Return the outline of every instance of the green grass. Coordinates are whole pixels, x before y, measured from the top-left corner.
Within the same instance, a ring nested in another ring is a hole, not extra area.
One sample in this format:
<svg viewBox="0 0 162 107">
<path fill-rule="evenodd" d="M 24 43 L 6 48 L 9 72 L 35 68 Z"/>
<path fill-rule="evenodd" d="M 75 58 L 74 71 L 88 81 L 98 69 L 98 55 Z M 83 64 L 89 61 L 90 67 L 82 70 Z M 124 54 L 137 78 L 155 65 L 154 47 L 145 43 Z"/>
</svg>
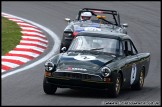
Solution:
<svg viewBox="0 0 162 107">
<path fill-rule="evenodd" d="M 2 32 L 2 35 L 1 40 L 2 38 L 1 45 L 1 50 L 2 48 L 1 53 L 1 55 L 3 55 L 7 53 L 11 50 L 15 48 L 17 44 L 18 45 L 19 43 L 21 38 L 21 34 L 20 30 L 21 30 L 19 26 L 14 22 L 9 20 L 6 18 L 2 17 L 1 20 L 2 24 L 1 22 L 2 26 L 1 24 L 2 28 L 1 27 Z"/>
</svg>

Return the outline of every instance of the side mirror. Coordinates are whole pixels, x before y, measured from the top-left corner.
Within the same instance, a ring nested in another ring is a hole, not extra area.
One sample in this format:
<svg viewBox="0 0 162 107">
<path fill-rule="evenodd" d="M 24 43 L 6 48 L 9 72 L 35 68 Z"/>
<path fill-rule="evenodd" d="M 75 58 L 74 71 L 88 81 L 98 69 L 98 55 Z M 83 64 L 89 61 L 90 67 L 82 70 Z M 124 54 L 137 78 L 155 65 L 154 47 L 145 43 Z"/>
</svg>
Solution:
<svg viewBox="0 0 162 107">
<path fill-rule="evenodd" d="M 125 23 L 121 25 L 124 27 L 128 27 L 128 25 L 129 24 Z"/>
<path fill-rule="evenodd" d="M 66 47 L 62 47 L 61 50 L 63 52 L 64 52 L 68 49 Z"/>
<path fill-rule="evenodd" d="M 70 22 L 71 21 L 70 18 L 65 18 L 65 21 Z"/>
</svg>

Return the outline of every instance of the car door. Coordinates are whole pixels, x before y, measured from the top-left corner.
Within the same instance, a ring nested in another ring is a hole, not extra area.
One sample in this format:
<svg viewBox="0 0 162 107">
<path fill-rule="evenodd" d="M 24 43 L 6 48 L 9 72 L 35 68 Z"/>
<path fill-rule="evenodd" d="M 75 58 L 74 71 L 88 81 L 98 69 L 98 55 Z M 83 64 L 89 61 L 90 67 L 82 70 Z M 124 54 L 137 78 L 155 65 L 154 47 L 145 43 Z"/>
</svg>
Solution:
<svg viewBox="0 0 162 107">
<path fill-rule="evenodd" d="M 123 68 L 124 69 L 123 74 L 124 72 L 124 77 L 125 85 L 127 86 L 131 85 L 135 82 L 137 78 L 138 67 L 138 63 L 139 57 L 138 59 L 137 53 L 138 53 L 131 40 L 129 39 L 124 40 L 122 41 L 124 54 L 125 55 L 125 59 L 124 57 L 125 64 Z"/>
</svg>

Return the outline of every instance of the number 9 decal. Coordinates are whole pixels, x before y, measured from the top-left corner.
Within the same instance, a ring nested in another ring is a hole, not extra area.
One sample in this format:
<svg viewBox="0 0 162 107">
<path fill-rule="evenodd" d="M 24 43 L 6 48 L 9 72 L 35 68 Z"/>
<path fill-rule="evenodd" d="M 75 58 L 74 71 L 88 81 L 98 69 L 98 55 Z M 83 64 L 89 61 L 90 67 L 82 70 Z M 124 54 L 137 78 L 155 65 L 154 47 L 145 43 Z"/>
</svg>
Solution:
<svg viewBox="0 0 162 107">
<path fill-rule="evenodd" d="M 135 62 L 132 66 L 131 75 L 131 79 L 130 84 L 133 84 L 134 80 L 135 82 L 137 69 Z"/>
</svg>

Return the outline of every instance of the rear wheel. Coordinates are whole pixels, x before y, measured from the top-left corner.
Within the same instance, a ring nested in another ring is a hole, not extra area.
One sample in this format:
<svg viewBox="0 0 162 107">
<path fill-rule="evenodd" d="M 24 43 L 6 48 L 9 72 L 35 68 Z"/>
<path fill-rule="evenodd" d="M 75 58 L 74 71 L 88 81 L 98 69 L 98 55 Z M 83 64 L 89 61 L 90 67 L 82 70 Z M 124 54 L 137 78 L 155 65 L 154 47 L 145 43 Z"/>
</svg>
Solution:
<svg viewBox="0 0 162 107">
<path fill-rule="evenodd" d="M 55 93 L 57 89 L 58 88 L 54 85 L 48 83 L 46 79 L 47 78 L 44 78 L 43 85 L 43 89 L 46 94 L 55 94 Z"/>
<path fill-rule="evenodd" d="M 115 82 L 114 82 L 112 87 L 109 91 L 109 96 L 112 97 L 118 97 L 119 94 L 121 89 L 121 76 L 122 75 L 118 74 L 115 80 Z"/>
<path fill-rule="evenodd" d="M 139 79 L 137 83 L 132 85 L 131 88 L 131 89 L 136 90 L 141 90 L 143 88 L 144 82 L 144 71 L 142 69 L 140 72 Z"/>
</svg>

